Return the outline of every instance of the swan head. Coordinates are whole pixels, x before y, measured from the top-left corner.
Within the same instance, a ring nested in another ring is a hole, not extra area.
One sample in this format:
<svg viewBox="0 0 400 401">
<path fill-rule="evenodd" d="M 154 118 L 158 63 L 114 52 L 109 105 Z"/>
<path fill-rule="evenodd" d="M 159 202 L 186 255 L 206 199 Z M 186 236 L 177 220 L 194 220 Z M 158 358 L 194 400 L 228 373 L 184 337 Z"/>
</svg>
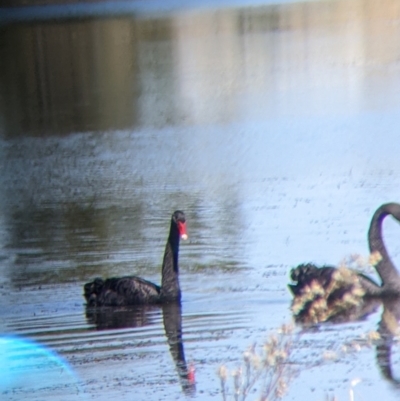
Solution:
<svg viewBox="0 0 400 401">
<path fill-rule="evenodd" d="M 400 222 L 400 204 L 392 202 L 393 203 L 388 203 L 384 205 L 383 206 L 386 211 L 393 216 L 396 220 Z"/>
<path fill-rule="evenodd" d="M 174 212 L 172 216 L 172 220 L 176 225 L 179 232 L 179 235 L 181 239 L 186 240 L 188 239 L 188 237 L 186 229 L 186 220 L 185 215 L 183 211 L 178 210 Z"/>
</svg>

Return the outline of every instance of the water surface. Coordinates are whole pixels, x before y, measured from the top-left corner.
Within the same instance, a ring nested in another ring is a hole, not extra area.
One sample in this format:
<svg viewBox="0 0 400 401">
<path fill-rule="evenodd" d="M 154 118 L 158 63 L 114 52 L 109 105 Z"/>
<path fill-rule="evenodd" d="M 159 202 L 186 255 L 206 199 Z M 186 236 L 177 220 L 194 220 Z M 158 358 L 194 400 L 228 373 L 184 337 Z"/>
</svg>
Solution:
<svg viewBox="0 0 400 401">
<path fill-rule="evenodd" d="M 399 200 L 399 49 L 393 38 L 400 34 L 400 16 L 396 1 L 355 0 L 272 4 L 238 4 L 158 11 L 124 12 L 118 15 L 14 23 L 3 21 L 0 30 L 0 294 L 0 332 L 30 340 L 55 353 L 74 373 L 76 382 L 61 374 L 59 380 L 21 382 L 2 392 L 6 400 L 91 399 L 177 399 L 222 400 L 216 370 L 223 362 L 233 369 L 241 360 L 243 351 L 254 342 L 262 343 L 271 331 L 291 320 L 288 271 L 299 262 L 336 263 L 350 253 L 368 254 L 366 234 L 372 213 L 381 203 Z M 354 389 L 357 400 L 398 399 L 398 386 L 380 365 L 375 346 L 346 354 L 334 361 L 324 361 L 323 353 L 341 348 L 380 326 L 382 307 L 361 321 L 302 330 L 296 345 L 295 361 L 298 369 L 284 400 L 321 400 L 328 394 L 347 400 L 352 379 L 362 379 Z M 189 240 L 180 247 L 182 310 L 166 311 L 160 308 L 94 311 L 85 308 L 81 285 L 95 277 L 136 274 L 158 283 L 170 216 L 177 208 L 187 212 Z M 392 259 L 399 261 L 398 225 L 389 219 L 383 226 Z M 393 375 L 399 370 L 397 346 L 391 347 Z M 194 365 L 196 384 L 187 381 L 187 373 Z"/>
</svg>

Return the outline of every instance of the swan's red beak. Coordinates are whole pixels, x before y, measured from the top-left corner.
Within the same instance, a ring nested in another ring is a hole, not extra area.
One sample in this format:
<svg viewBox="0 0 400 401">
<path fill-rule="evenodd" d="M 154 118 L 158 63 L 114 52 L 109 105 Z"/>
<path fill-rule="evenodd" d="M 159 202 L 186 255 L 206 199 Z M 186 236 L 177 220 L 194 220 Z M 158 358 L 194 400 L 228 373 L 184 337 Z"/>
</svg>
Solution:
<svg viewBox="0 0 400 401">
<path fill-rule="evenodd" d="M 188 239 L 188 236 L 186 230 L 186 222 L 184 222 L 178 221 L 177 224 L 179 232 L 181 239 L 186 240 Z"/>
<path fill-rule="evenodd" d="M 195 377 L 195 367 L 193 363 L 192 362 L 189 366 L 188 371 L 188 376 L 187 376 L 189 383 L 193 385 L 196 382 Z"/>
</svg>

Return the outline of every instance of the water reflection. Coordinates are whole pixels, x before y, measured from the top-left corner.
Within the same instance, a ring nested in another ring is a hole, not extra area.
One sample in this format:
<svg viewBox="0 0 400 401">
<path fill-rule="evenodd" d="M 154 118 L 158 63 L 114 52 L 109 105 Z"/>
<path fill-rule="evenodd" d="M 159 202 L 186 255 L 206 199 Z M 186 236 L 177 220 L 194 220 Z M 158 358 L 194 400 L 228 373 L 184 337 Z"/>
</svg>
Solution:
<svg viewBox="0 0 400 401">
<path fill-rule="evenodd" d="M 346 1 L 334 2 L 328 14 L 323 12 L 327 4 L 318 2 L 259 6 L 255 8 L 238 8 L 178 14 L 172 16 L 139 18 L 132 15 L 121 18 L 40 22 L 2 26 L 0 30 L 1 88 L 0 108 L 3 121 L 3 135 L 47 134 L 58 135 L 73 132 L 115 130 L 141 126 L 159 127 L 231 122 L 243 119 L 258 119 L 298 115 L 324 115 L 341 110 L 341 102 L 347 103 L 347 112 L 357 112 L 364 107 L 380 108 L 383 100 L 388 104 L 396 104 L 398 97 L 389 84 L 385 99 L 370 95 L 378 84 L 388 85 L 378 76 L 371 78 L 368 63 L 379 65 L 396 62 L 400 50 L 386 39 L 399 34 L 398 24 L 386 24 L 376 17 L 372 0 L 356 0 L 350 8 Z M 400 16 L 394 0 L 386 0 L 380 9 L 391 19 Z M 329 55 L 322 51 L 312 35 L 317 31 L 329 45 Z M 328 98 L 320 93 L 321 88 L 332 93 Z M 388 45 L 382 48 L 380 38 Z M 307 103 L 303 101 L 306 93 Z"/>
<path fill-rule="evenodd" d="M 329 319 L 322 323 L 318 322 L 310 323 L 309 315 L 306 319 L 302 314 L 296 316 L 296 322 L 301 328 L 301 335 L 309 334 L 314 337 L 323 330 L 321 324 L 323 324 L 328 332 L 339 334 L 339 330 L 336 325 L 340 325 L 340 331 L 346 331 L 346 327 L 346 323 L 357 322 L 365 322 L 379 309 L 381 312 L 377 330 L 379 334 L 379 338 L 375 335 L 373 326 L 371 333 L 362 332 L 355 342 L 353 339 L 350 343 L 350 348 L 355 345 L 358 350 L 360 346 L 358 342 L 367 345 L 369 350 L 374 343 L 375 349 L 376 364 L 381 374 L 396 390 L 400 390 L 400 377 L 393 372 L 397 366 L 397 357 L 396 360 L 392 357 L 398 353 L 397 341 L 400 330 L 400 297 L 392 296 L 370 299 L 365 299 L 359 305 L 337 312 Z M 340 342 L 339 353 L 341 353 L 344 344 L 348 344 L 345 338 Z M 326 347 L 329 342 L 323 342 L 322 348 Z M 313 348 L 311 353 L 318 352 L 318 348 Z M 352 327 L 352 331 L 356 330 L 356 326 L 352 325 L 347 327 Z M 346 350 L 345 354 L 341 354 L 341 358 L 345 358 Z M 365 325 L 359 327 L 365 328 Z"/>
<path fill-rule="evenodd" d="M 383 309 L 381 319 L 379 323 L 379 331 L 382 341 L 376 346 L 377 358 L 377 362 L 382 374 L 389 382 L 393 384 L 396 389 L 400 390 L 400 377 L 395 375 L 393 372 L 393 365 L 392 358 L 393 346 L 395 343 L 395 338 L 398 337 L 400 328 L 399 321 L 400 323 L 400 297 L 392 297 L 382 299 Z"/>
<path fill-rule="evenodd" d="M 193 367 L 186 364 L 182 334 L 182 314 L 181 305 L 173 303 L 162 306 L 163 314 L 163 319 L 165 332 L 168 342 L 171 354 L 176 365 L 176 367 L 181 383 L 182 388 L 185 394 L 194 395 L 196 390 Z"/>
<path fill-rule="evenodd" d="M 341 324 L 341 330 L 345 330 L 343 324 L 353 322 L 367 321 L 367 319 L 379 309 L 381 309 L 381 314 L 377 329 L 380 337 L 376 339 L 372 332 L 371 338 L 376 345 L 376 363 L 383 377 L 394 386 L 395 390 L 400 390 L 400 377 L 393 372 L 398 362 L 393 360 L 393 354 L 398 352 L 396 345 L 398 336 L 400 332 L 400 297 L 396 296 L 383 297 L 372 299 L 364 299 L 362 303 L 352 308 L 348 308 L 334 314 L 324 324 Z M 315 322 L 311 325 L 309 317 L 304 318 L 304 314 L 300 314 L 296 317 L 296 323 L 302 327 L 302 333 L 310 333 L 315 335 L 319 330 L 320 323 Z M 360 336 L 365 339 L 365 332 Z M 371 340 L 367 340 L 370 346 Z"/>
<path fill-rule="evenodd" d="M 135 38 L 135 25 L 128 20 L 76 21 L 71 22 L 24 25 L 14 25 L 0 30 L 1 47 L 0 54 L 1 59 L 2 115 L 4 119 L 3 135 L 12 136 L 28 133 L 41 135 L 61 135 L 73 132 L 116 129 L 121 129 L 135 125 L 137 108 L 135 104 L 137 97 L 136 81 L 134 77 L 137 64 L 135 59 L 137 42 Z M 26 64 L 32 67 L 25 68 Z"/>
<path fill-rule="evenodd" d="M 347 304 L 340 307 L 336 305 L 330 307 L 325 305 L 318 312 L 318 307 L 315 302 L 311 302 L 302 309 L 299 313 L 294 316 L 296 323 L 306 326 L 314 325 L 322 322 L 326 322 L 338 324 L 365 320 L 372 314 L 376 312 L 381 304 L 380 299 L 361 299 L 354 305 Z"/>
<path fill-rule="evenodd" d="M 162 309 L 164 329 L 169 346 L 170 352 L 175 364 L 183 392 L 187 395 L 194 396 L 196 391 L 196 387 L 193 367 L 188 365 L 185 358 L 183 338 L 182 335 L 182 309 L 180 303 L 171 303 L 161 306 L 163 307 L 145 305 L 130 307 L 112 308 L 106 307 L 96 308 L 86 307 L 86 314 L 88 323 L 95 325 L 98 330 L 119 329 L 133 327 L 140 327 L 155 324 L 154 317 L 153 312 Z"/>
<path fill-rule="evenodd" d="M 133 327 L 142 327 L 151 325 L 157 322 L 154 318 L 154 314 L 151 312 L 156 312 L 161 308 L 157 306 L 145 305 L 139 305 L 141 306 L 123 307 L 104 307 L 98 308 L 87 306 L 86 309 L 86 317 L 89 324 L 96 326 L 97 330 L 118 329 Z"/>
<path fill-rule="evenodd" d="M 179 386 L 169 386 L 154 367 L 170 365 L 159 311 L 148 310 L 121 318 L 137 329 L 92 330 L 92 324 L 107 327 L 121 324 L 115 316 L 94 317 L 89 327 L 82 310 L 82 284 L 90 277 L 137 274 L 158 282 L 165 229 L 165 216 L 178 207 L 185 209 L 191 222 L 191 242 L 186 245 L 182 271 L 183 297 L 189 311 L 185 353 L 195 351 L 202 363 L 197 389 L 205 400 L 220 398 L 215 391 L 215 365 L 241 353 L 253 338 L 256 342 L 290 315 L 286 283 L 288 266 L 312 257 L 319 265 L 351 252 L 365 253 L 364 219 L 376 204 L 400 198 L 396 178 L 400 169 L 398 148 L 399 62 L 399 9 L 397 1 L 339 0 L 207 9 L 165 14 L 129 14 L 119 18 L 50 20 L 0 26 L 0 265 L 1 329 L 8 333 L 18 332 L 39 339 L 63 355 L 84 378 L 87 394 L 128 399 L 134 390 L 142 400 L 151 386 L 154 399 L 182 398 Z M 338 334 L 349 335 L 375 327 L 374 304 L 356 312 L 350 318 L 363 324 L 329 326 L 338 344 Z M 292 399 L 313 399 L 315 394 L 300 395 L 308 376 L 314 388 L 316 376 L 304 369 Z M 369 367 L 371 354 L 362 354 L 357 368 Z M 382 383 L 377 372 L 368 368 L 374 388 Z M 343 366 L 339 380 L 326 385 L 331 388 L 348 376 L 348 366 Z M 397 234 L 393 229 L 391 250 L 398 255 Z M 317 342 L 315 336 L 308 342 L 314 351 Z M 380 397 L 392 399 L 385 389 Z M 328 339 L 323 332 L 323 350 Z"/>
<path fill-rule="evenodd" d="M 78 278 L 83 279 L 93 274 L 102 275 L 109 271 L 110 266 L 114 266 L 127 258 L 126 249 L 132 247 L 138 246 L 148 226 L 142 217 L 143 205 L 138 201 L 130 207 L 100 209 L 93 205 L 72 204 L 64 203 L 56 207 L 27 207 L 6 218 L 6 223 L 10 225 L 4 245 L 15 252 L 14 264 L 17 268 L 7 271 L 14 287 L 57 282 L 67 282 Z"/>
</svg>

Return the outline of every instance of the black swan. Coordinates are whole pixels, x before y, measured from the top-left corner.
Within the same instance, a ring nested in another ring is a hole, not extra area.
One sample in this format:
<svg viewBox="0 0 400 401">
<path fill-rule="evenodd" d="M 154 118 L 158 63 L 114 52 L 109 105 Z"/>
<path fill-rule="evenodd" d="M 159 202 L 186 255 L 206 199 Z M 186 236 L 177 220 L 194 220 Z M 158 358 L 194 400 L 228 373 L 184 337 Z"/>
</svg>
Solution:
<svg viewBox="0 0 400 401">
<path fill-rule="evenodd" d="M 369 246 L 371 254 L 379 255 L 380 257 L 375 265 L 376 270 L 382 282 L 381 286 L 362 273 L 345 268 L 339 268 L 328 266 L 318 267 L 313 264 L 302 264 L 291 270 L 291 278 L 294 284 L 289 284 L 289 288 L 294 296 L 292 307 L 294 314 L 298 316 L 304 315 L 312 320 L 319 321 L 326 320 L 339 312 L 346 311 L 351 307 L 360 307 L 362 300 L 366 298 L 396 295 L 400 295 L 400 276 L 389 256 L 382 238 L 382 223 L 385 217 L 391 215 L 400 223 L 400 204 L 394 203 L 382 204 L 375 212 L 370 223 L 368 235 Z"/>
<path fill-rule="evenodd" d="M 185 214 L 181 211 L 175 211 L 172 216 L 169 234 L 164 254 L 162 269 L 162 282 L 160 286 L 136 276 L 130 276 L 118 278 L 110 278 L 105 280 L 98 278 L 84 285 L 84 297 L 86 298 L 88 306 L 116 306 L 167 303 L 170 302 L 180 302 L 181 296 L 181 292 L 179 284 L 179 279 L 178 256 L 180 239 L 187 239 Z"/>
</svg>

